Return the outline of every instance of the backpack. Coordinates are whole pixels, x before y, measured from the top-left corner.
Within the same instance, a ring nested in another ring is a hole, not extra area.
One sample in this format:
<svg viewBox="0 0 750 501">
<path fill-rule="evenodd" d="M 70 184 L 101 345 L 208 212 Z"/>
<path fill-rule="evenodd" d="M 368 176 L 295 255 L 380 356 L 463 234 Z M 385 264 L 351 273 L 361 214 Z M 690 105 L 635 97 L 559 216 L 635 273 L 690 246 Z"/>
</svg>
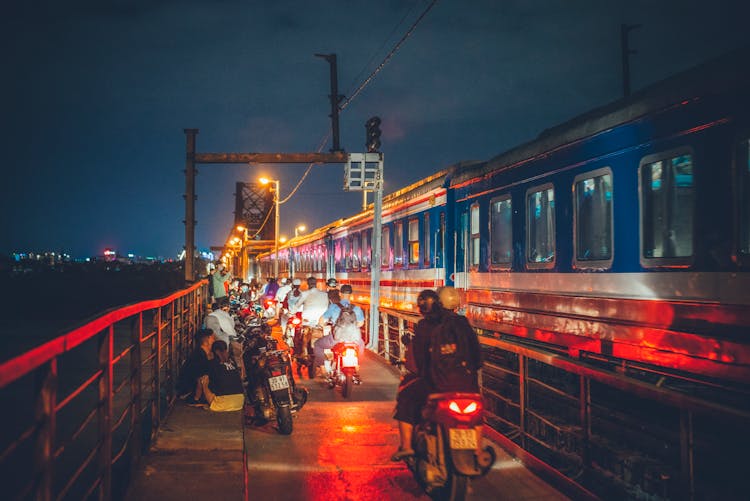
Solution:
<svg viewBox="0 0 750 501">
<path fill-rule="evenodd" d="M 472 340 L 476 335 L 467 322 L 457 315 L 451 313 L 446 315 L 431 336 L 429 350 L 428 377 L 434 388 L 439 392 L 460 391 L 472 392 L 478 391 L 477 374 L 477 368 L 478 353 L 472 353 L 478 346 L 472 348 Z"/>
<path fill-rule="evenodd" d="M 357 324 L 357 320 L 353 305 L 350 303 L 346 305 L 342 303 L 336 303 L 340 310 L 339 315 L 334 325 L 334 330 L 340 327 Z"/>
</svg>

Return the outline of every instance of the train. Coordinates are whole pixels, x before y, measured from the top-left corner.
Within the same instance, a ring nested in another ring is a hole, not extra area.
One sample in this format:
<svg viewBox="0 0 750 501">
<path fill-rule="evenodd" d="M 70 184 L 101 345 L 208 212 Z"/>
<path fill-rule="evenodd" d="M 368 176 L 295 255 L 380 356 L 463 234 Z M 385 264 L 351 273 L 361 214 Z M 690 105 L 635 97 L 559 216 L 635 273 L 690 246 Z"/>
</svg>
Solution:
<svg viewBox="0 0 750 501">
<path fill-rule="evenodd" d="M 464 312 L 482 338 L 505 339 L 571 358 L 623 366 L 656 374 L 683 374 L 704 379 L 750 383 L 750 92 L 749 46 L 658 82 L 636 93 L 542 132 L 536 139 L 486 160 L 456 163 L 383 198 L 381 263 L 371 263 L 373 207 L 285 242 L 278 252 L 280 274 L 336 278 L 353 286 L 355 302 L 369 304 L 371 266 L 381 266 L 380 307 L 416 313 L 416 295 L 423 289 L 451 285 L 461 291 Z M 262 276 L 272 276 L 274 252 L 257 256 Z"/>
</svg>

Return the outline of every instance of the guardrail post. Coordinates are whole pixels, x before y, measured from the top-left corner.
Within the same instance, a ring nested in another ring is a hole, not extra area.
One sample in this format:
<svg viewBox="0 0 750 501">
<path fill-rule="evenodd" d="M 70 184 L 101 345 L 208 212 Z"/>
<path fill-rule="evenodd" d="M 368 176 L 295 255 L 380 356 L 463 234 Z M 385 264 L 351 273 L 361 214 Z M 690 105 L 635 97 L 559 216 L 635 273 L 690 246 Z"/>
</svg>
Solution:
<svg viewBox="0 0 750 501">
<path fill-rule="evenodd" d="M 131 337 L 132 349 L 130 357 L 130 404 L 131 406 L 130 417 L 132 433 L 131 451 L 131 472 L 134 472 L 136 467 L 140 461 L 142 445 L 142 404 L 141 400 L 142 388 L 142 353 L 141 344 L 143 325 L 143 315 L 141 311 L 138 315 L 138 328 L 131 330 Z"/>
<path fill-rule="evenodd" d="M 580 387 L 579 400 L 579 408 L 580 422 L 582 433 L 582 445 L 581 449 L 582 457 L 582 461 L 585 468 L 590 468 L 590 448 L 591 426 L 591 410 L 590 387 L 590 380 L 582 374 L 579 378 Z"/>
<path fill-rule="evenodd" d="M 98 412 L 99 434 L 100 478 L 100 499 L 111 499 L 112 461 L 112 370 L 113 340 L 114 326 L 110 325 L 99 339 L 99 367 L 102 373 L 99 379 L 98 391 L 99 395 L 99 405 Z"/>
<path fill-rule="evenodd" d="M 152 412 L 152 435 L 158 428 L 161 421 L 160 417 L 161 397 L 161 379 L 160 375 L 161 369 L 161 325 L 162 321 L 161 316 L 161 307 L 157 307 L 154 322 L 156 331 L 153 339 L 155 340 L 153 344 L 155 351 L 152 350 L 153 358 L 153 389 Z"/>
<path fill-rule="evenodd" d="M 40 424 L 39 432 L 37 436 L 35 450 L 35 461 L 36 471 L 34 477 L 38 479 L 36 489 L 35 497 L 37 501 L 51 501 L 53 498 L 52 494 L 54 478 L 54 452 L 56 429 L 56 415 L 55 408 L 57 403 L 56 399 L 57 381 L 57 359 L 53 358 L 37 370 L 36 379 L 36 387 L 38 388 L 35 418 Z"/>
<path fill-rule="evenodd" d="M 681 483 L 683 491 L 684 499 L 692 501 L 695 497 L 694 486 L 694 442 L 692 412 L 685 409 L 681 409 L 680 414 L 680 444 L 681 466 Z"/>
<path fill-rule="evenodd" d="M 526 449 L 527 445 L 526 432 L 526 419 L 527 393 L 527 363 L 526 358 L 522 355 L 518 355 L 518 361 L 519 365 L 518 369 L 519 385 L 519 428 L 521 444 L 522 448 Z"/>
<path fill-rule="evenodd" d="M 170 402 L 174 401 L 176 390 L 176 380 L 177 376 L 176 363 L 176 352 L 175 348 L 176 328 L 176 314 L 175 301 L 170 302 L 170 338 L 168 346 L 168 354 L 169 358 L 168 369 L 168 378 L 169 382 L 167 394 L 168 401 Z"/>
</svg>

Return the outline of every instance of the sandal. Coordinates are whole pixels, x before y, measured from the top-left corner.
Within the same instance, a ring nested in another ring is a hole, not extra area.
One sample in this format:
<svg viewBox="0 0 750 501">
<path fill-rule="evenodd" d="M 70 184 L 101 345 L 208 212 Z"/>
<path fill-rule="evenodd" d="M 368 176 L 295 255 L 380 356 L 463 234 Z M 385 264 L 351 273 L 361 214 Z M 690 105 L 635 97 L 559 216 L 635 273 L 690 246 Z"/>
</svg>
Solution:
<svg viewBox="0 0 750 501">
<path fill-rule="evenodd" d="M 412 456 L 416 453 L 411 449 L 405 449 L 399 448 L 398 451 L 391 456 L 391 461 L 397 462 Z"/>
</svg>

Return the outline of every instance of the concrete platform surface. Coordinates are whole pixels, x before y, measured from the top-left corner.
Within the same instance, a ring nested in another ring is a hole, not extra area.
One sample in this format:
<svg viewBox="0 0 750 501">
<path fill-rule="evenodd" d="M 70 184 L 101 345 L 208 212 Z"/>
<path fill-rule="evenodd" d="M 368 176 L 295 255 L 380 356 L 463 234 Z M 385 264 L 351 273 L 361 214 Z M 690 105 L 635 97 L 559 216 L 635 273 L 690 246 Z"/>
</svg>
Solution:
<svg viewBox="0 0 750 501">
<path fill-rule="evenodd" d="M 225 500 L 242 500 L 244 483 L 243 446 L 243 411 L 216 413 L 199 408 L 190 407 L 179 400 L 159 433 L 153 447 L 143 459 L 140 467 L 128 490 L 126 499 L 134 501 L 152 500 L 218 499 Z"/>
</svg>

